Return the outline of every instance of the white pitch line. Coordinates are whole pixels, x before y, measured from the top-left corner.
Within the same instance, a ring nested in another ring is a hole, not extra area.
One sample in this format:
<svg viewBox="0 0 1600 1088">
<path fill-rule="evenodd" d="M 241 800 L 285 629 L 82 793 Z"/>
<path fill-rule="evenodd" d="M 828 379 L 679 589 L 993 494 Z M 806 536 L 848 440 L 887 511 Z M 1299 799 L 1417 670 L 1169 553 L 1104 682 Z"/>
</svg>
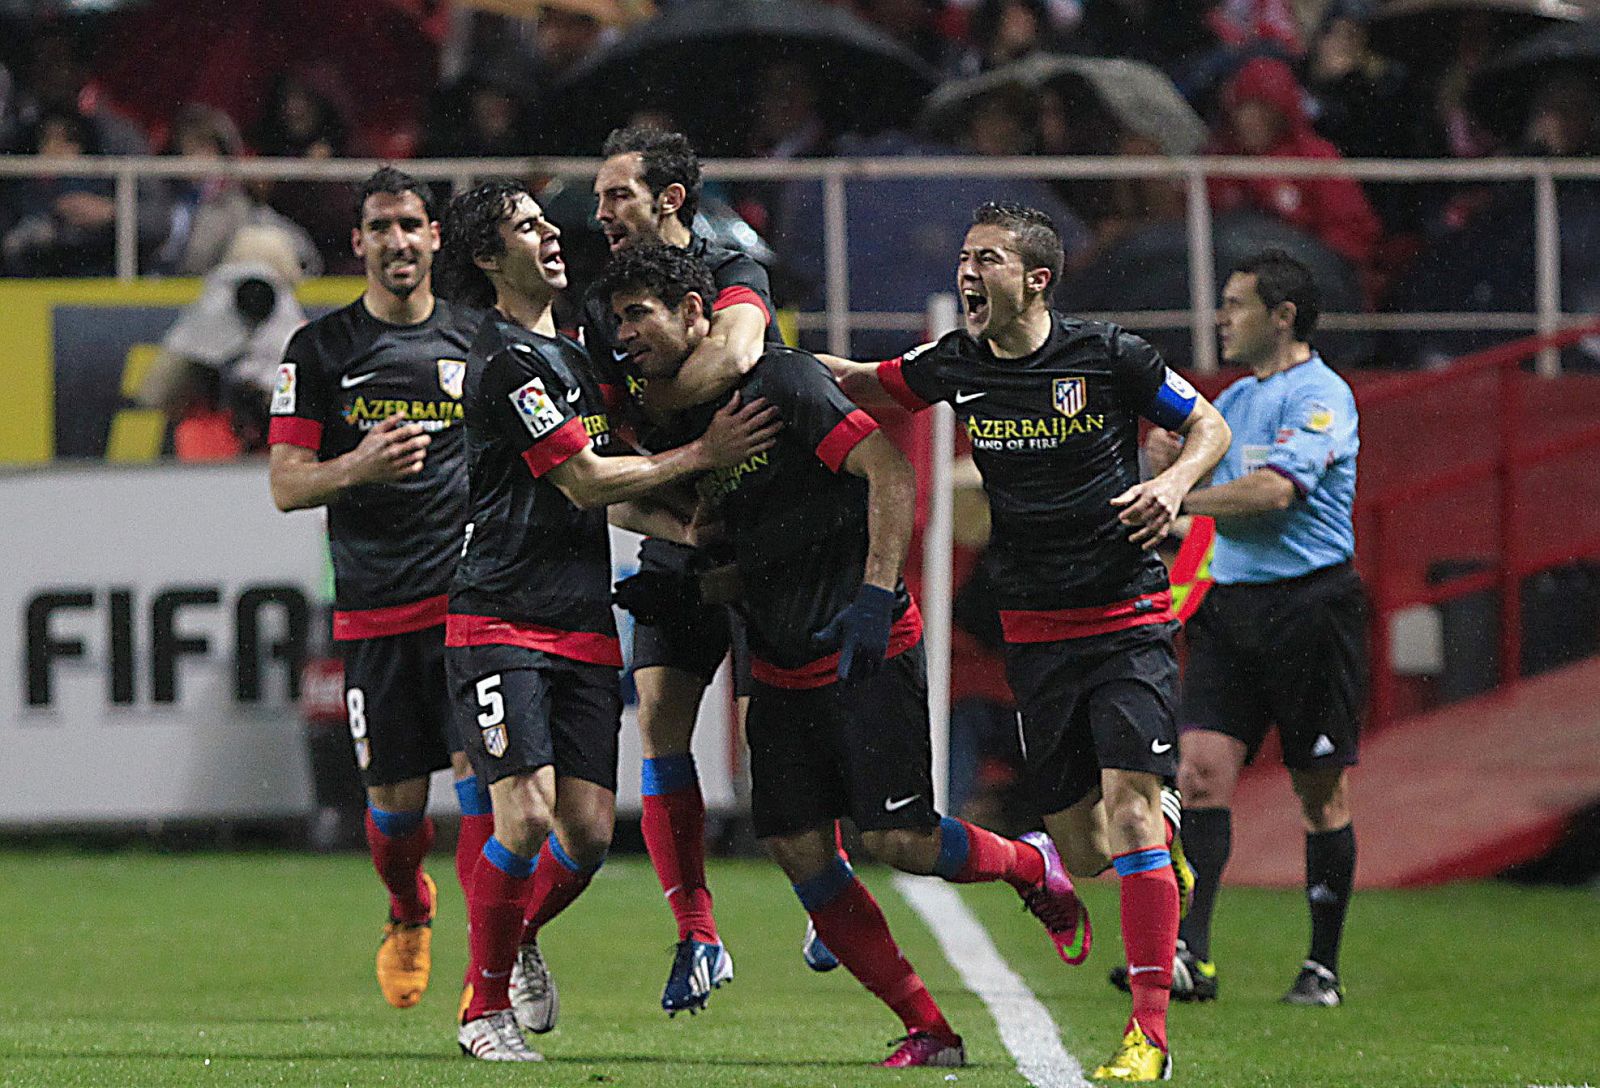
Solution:
<svg viewBox="0 0 1600 1088">
<path fill-rule="evenodd" d="M 983 1000 L 1020 1072 L 1035 1088 L 1075 1088 L 1087 1085 L 1080 1063 L 1061 1046 L 1058 1027 L 1044 1006 L 999 953 L 989 935 L 952 887 L 937 878 L 896 874 L 893 884 L 933 933 L 948 961 L 957 971 L 964 985 Z"/>
</svg>

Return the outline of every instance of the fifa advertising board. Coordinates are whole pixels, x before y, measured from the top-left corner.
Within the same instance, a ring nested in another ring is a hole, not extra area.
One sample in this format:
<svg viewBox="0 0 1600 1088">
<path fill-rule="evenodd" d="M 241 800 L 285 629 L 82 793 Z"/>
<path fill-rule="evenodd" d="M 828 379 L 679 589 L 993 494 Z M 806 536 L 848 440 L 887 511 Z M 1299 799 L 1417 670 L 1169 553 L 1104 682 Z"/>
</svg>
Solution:
<svg viewBox="0 0 1600 1088">
<path fill-rule="evenodd" d="M 279 513 L 271 503 L 264 460 L 226 465 L 63 466 L 0 473 L 0 499 L 9 516 L 0 540 L 0 827 L 28 828 L 173 819 L 269 819 L 301 816 L 312 804 L 299 699 L 300 667 L 329 589 L 323 512 Z M 704 702 L 695 746 L 710 806 L 734 805 L 731 698 L 721 676 Z M 639 757 L 631 697 L 624 722 L 620 805 L 637 808 Z M 638 538 L 613 532 L 618 575 L 631 572 Z M 454 798 L 445 772 L 433 791 L 436 807 L 450 812 Z"/>
</svg>

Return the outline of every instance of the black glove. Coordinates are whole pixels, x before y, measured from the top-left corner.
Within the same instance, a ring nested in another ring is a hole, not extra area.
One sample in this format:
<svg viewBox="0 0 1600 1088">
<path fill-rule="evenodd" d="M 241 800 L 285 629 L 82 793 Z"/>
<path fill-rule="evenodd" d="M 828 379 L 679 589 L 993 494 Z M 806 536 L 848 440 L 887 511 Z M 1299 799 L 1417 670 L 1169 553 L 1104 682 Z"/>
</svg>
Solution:
<svg viewBox="0 0 1600 1088">
<path fill-rule="evenodd" d="M 881 667 L 889 642 L 896 596 L 894 592 L 869 584 L 863 584 L 852 602 L 839 612 L 811 641 L 818 650 L 839 650 L 838 676 L 842 681 L 853 682 L 869 678 Z"/>
<path fill-rule="evenodd" d="M 618 606 L 632 613 L 638 623 L 656 626 L 684 613 L 698 610 L 702 605 L 697 576 L 661 571 L 643 571 L 614 584 L 612 601 Z"/>
</svg>

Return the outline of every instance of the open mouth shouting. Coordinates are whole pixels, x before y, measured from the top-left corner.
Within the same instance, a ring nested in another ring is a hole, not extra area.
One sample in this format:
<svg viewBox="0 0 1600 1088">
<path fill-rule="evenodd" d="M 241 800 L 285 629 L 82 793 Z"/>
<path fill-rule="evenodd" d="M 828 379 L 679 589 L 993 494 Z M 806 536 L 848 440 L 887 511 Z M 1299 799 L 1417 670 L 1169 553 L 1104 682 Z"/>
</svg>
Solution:
<svg viewBox="0 0 1600 1088">
<path fill-rule="evenodd" d="M 566 269 L 559 243 L 554 237 L 543 242 L 539 251 L 539 260 L 541 269 L 546 277 L 552 279 L 565 276 Z"/>
<path fill-rule="evenodd" d="M 990 303 L 987 294 L 980 288 L 967 286 L 962 289 L 961 297 L 965 319 L 969 326 L 980 327 L 986 325 L 990 314 Z"/>
</svg>

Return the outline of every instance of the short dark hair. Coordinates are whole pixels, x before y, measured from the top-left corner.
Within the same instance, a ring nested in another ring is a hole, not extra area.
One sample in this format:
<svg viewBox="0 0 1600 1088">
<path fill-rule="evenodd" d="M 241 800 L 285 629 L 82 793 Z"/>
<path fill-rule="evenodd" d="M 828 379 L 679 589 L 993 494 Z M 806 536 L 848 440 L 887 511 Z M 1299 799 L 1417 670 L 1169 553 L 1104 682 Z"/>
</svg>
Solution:
<svg viewBox="0 0 1600 1088">
<path fill-rule="evenodd" d="M 1013 202 L 990 201 L 979 206 L 973 213 L 972 226 L 995 225 L 1009 232 L 1015 241 L 1017 251 L 1027 269 L 1046 268 L 1051 274 L 1044 294 L 1046 299 L 1050 298 L 1060 278 L 1064 262 L 1064 250 L 1059 232 L 1050 216 L 1041 210 Z"/>
<path fill-rule="evenodd" d="M 1283 249 L 1271 248 L 1252 255 L 1234 265 L 1231 272 L 1256 276 L 1256 292 L 1269 310 L 1285 302 L 1292 302 L 1297 307 L 1292 331 L 1298 341 L 1307 341 L 1315 330 L 1320 314 L 1320 291 L 1309 268 Z"/>
<path fill-rule="evenodd" d="M 435 288 L 447 299 L 482 308 L 494 306 L 496 292 L 486 273 L 476 265 L 476 259 L 500 255 L 506 247 L 498 228 L 513 215 L 519 198 L 530 194 L 522 183 L 514 181 L 492 181 L 454 197 L 446 209 L 441 229 L 441 247 L 434 264 Z"/>
<path fill-rule="evenodd" d="M 675 183 L 682 185 L 686 196 L 676 215 L 683 225 L 692 226 L 701 196 L 702 183 L 699 159 L 688 138 L 683 134 L 645 126 L 637 126 L 613 130 L 603 144 L 602 157 L 607 158 L 635 152 L 641 156 L 644 182 L 653 197 L 659 197 L 666 187 Z"/>
<path fill-rule="evenodd" d="M 690 292 L 698 293 L 709 311 L 716 295 L 715 282 L 709 269 L 701 260 L 682 248 L 659 243 L 629 246 L 612 258 L 597 281 L 596 293 L 607 301 L 620 292 L 641 290 L 659 299 L 668 307 L 676 308 Z"/>
<path fill-rule="evenodd" d="M 408 192 L 414 193 L 423 202 L 429 222 L 439 219 L 433 189 L 426 183 L 398 169 L 386 165 L 378 169 L 364 181 L 355 202 L 355 216 L 358 226 L 362 221 L 366 199 L 376 194 L 402 195 Z"/>
</svg>

